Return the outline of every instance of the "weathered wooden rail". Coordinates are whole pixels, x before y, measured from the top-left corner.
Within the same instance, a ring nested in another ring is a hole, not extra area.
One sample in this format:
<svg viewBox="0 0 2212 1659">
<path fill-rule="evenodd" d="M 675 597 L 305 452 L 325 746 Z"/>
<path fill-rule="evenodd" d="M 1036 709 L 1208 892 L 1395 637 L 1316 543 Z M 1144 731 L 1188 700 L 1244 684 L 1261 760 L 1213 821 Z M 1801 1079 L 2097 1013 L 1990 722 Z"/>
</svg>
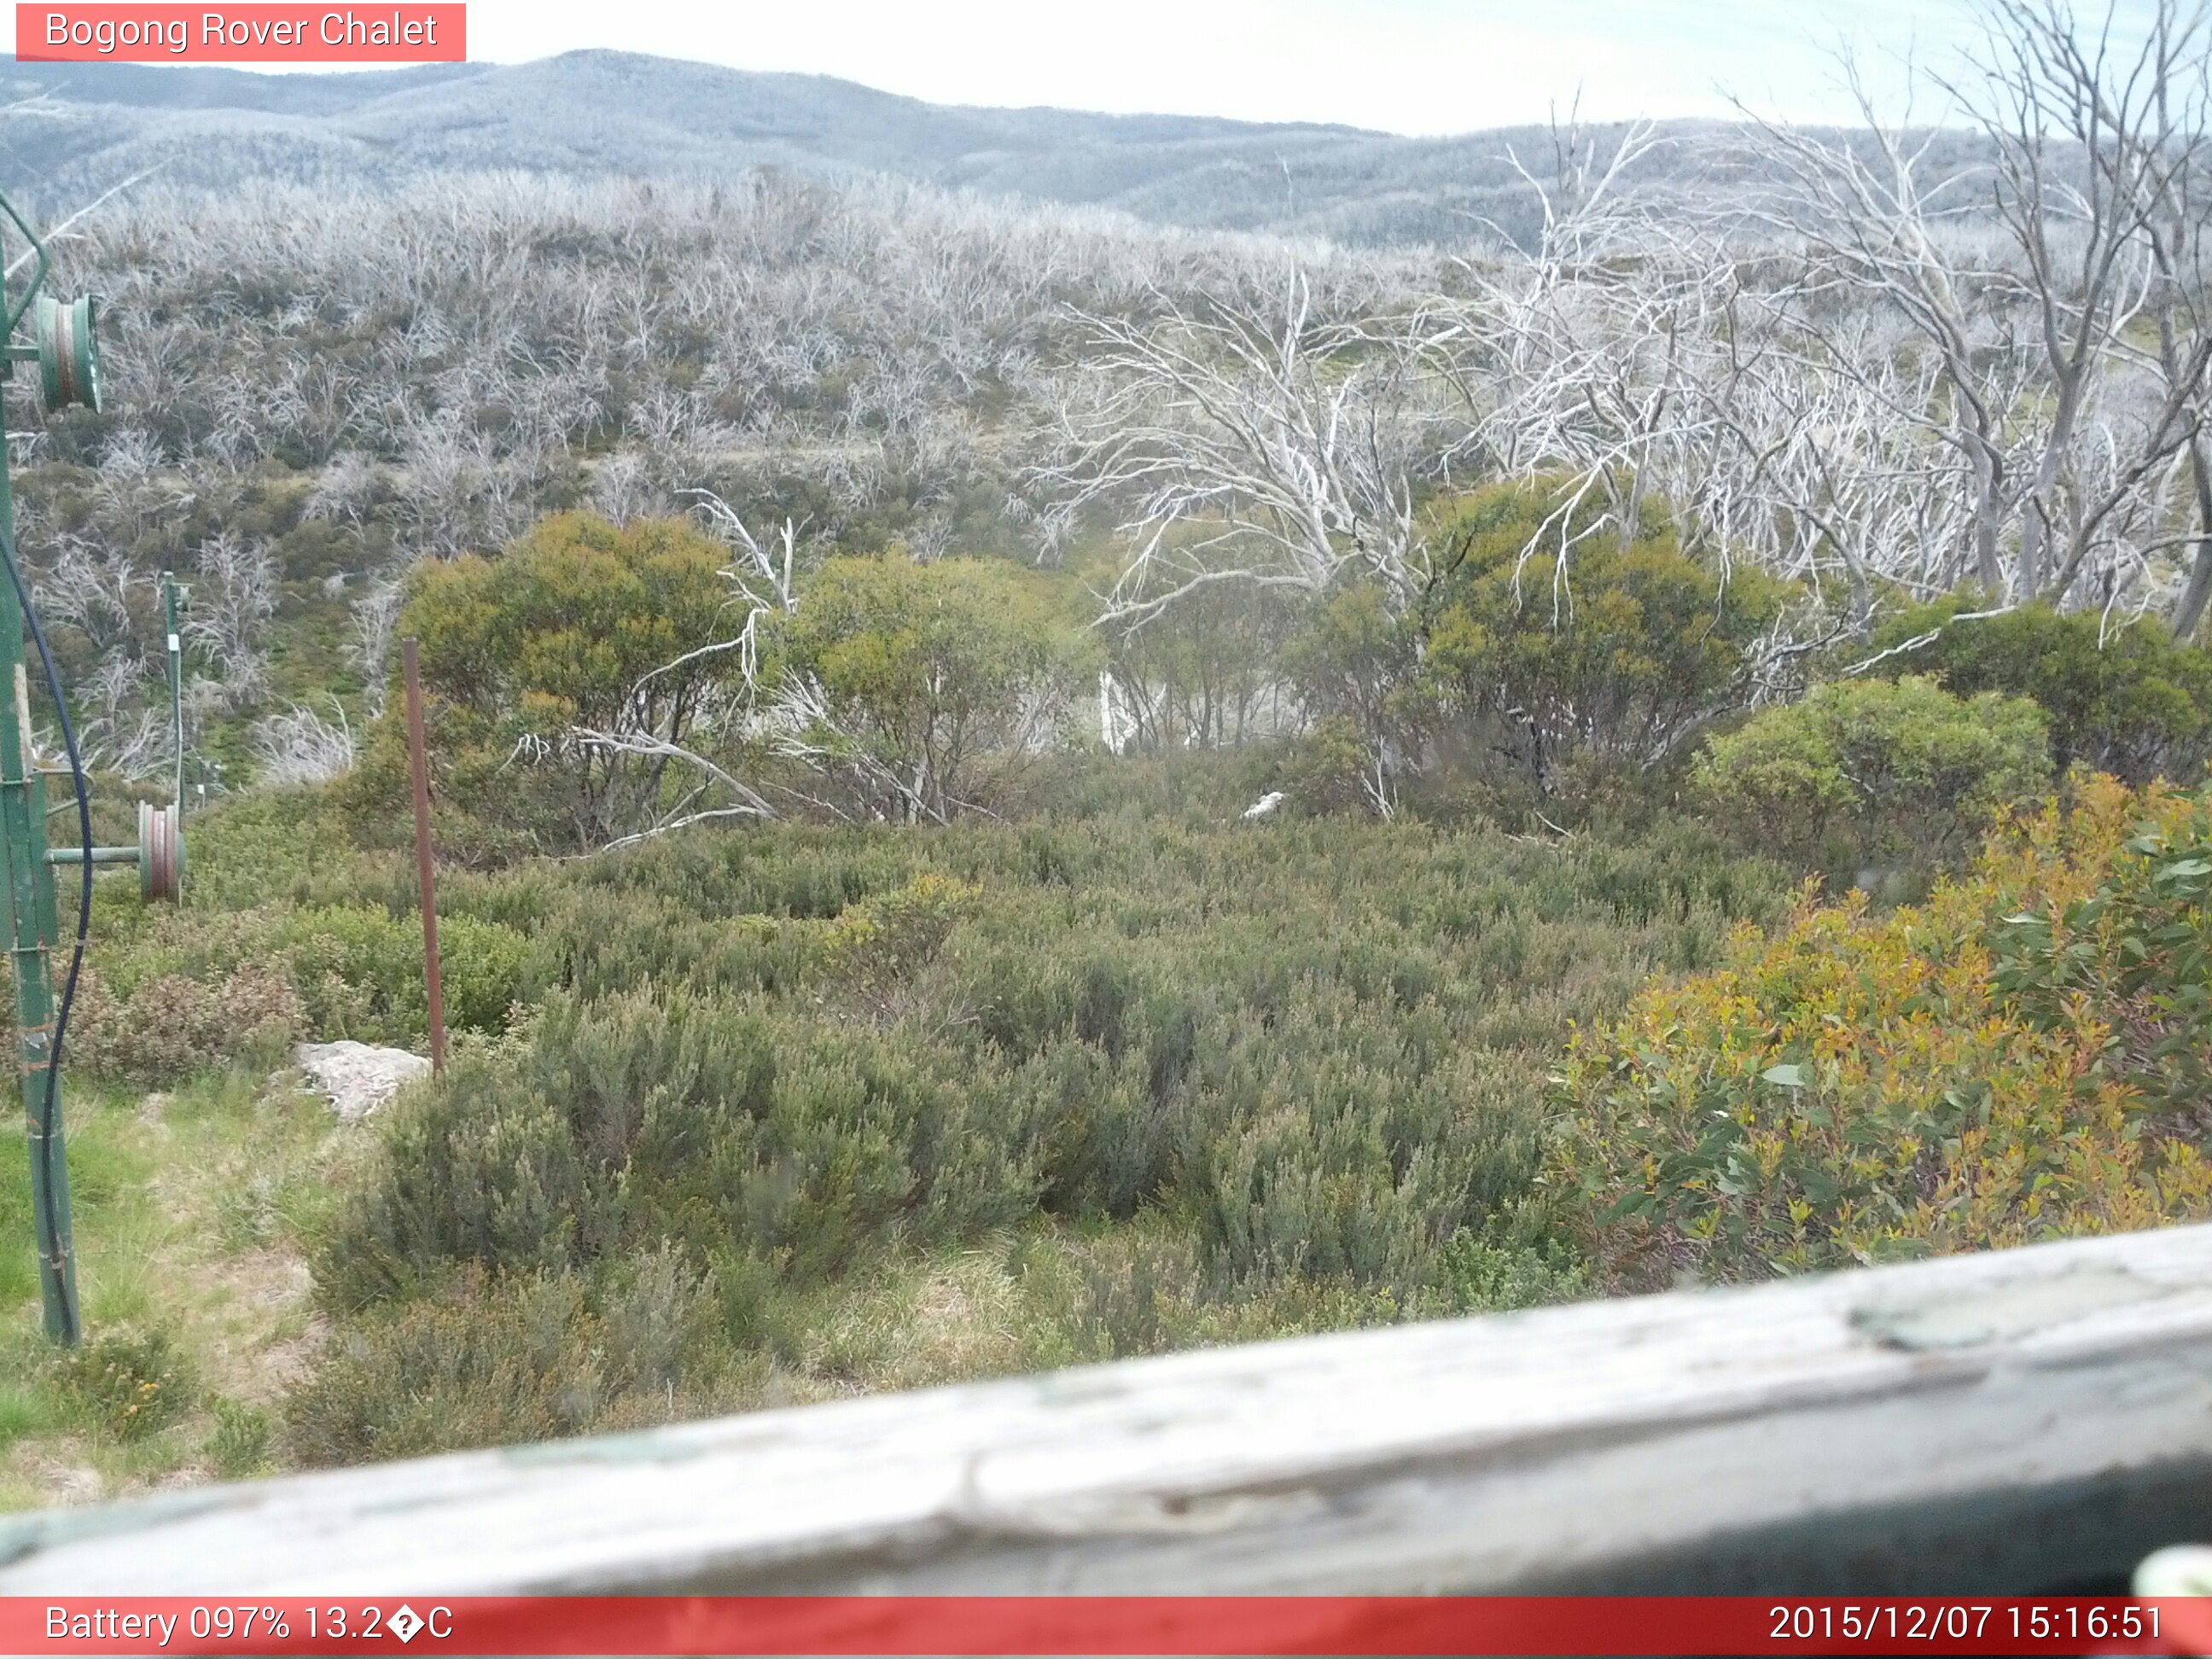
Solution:
<svg viewBox="0 0 2212 1659">
<path fill-rule="evenodd" d="M 659 1431 L 180 1492 L 106 1508 L 43 1512 L 0 1522 L 0 1593 L 448 1593 L 571 1590 L 1130 1592 L 1698 1591 L 2037 1592 L 2121 1586 L 2136 1562 L 2159 1546 L 2212 1536 L 2212 1227 L 2197 1226 L 1742 1289 L 1698 1291 L 1207 1352 L 994 1383 L 763 1413 Z"/>
</svg>

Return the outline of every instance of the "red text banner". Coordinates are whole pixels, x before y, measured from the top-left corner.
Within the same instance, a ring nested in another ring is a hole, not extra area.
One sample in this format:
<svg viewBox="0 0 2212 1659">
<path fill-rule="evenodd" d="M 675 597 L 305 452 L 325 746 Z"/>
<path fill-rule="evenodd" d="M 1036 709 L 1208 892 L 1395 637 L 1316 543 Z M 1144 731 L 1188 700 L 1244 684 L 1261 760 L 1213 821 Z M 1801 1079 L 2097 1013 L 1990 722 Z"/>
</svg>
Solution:
<svg viewBox="0 0 2212 1659">
<path fill-rule="evenodd" d="M 257 63 L 408 63 L 465 60 L 466 6 L 458 3 L 337 6 L 278 3 L 191 5 L 112 3 L 17 4 L 15 8 L 16 58 L 22 62 L 128 61 Z"/>
<path fill-rule="evenodd" d="M 397 1594 L 384 1598 L 0 1597 L 0 1652 L 14 1655 L 517 1655 L 1066 1656 L 1899 1654 L 2115 1655 L 2212 1652 L 2212 1601 L 2187 1598 L 1866 1598 L 680 1596 L 482 1598 Z"/>
</svg>

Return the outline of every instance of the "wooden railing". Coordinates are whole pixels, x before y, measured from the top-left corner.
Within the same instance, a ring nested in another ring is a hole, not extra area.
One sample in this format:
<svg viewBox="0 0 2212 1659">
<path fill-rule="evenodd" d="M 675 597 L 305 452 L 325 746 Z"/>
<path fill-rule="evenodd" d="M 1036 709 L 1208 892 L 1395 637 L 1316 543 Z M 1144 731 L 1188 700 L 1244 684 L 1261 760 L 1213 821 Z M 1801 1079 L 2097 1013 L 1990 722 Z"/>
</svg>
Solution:
<svg viewBox="0 0 2212 1659">
<path fill-rule="evenodd" d="M 1695 1291 L 1205 1352 L 997 1382 L 756 1414 L 622 1437 L 548 1443 L 164 1495 L 139 1502 L 0 1520 L 0 1594 L 746 1590 L 1232 1593 L 1559 1590 L 1892 1594 L 2118 1589 L 2144 1554 L 2212 1531 L 2212 1227 L 2196 1226 L 1732 1290 Z"/>
</svg>

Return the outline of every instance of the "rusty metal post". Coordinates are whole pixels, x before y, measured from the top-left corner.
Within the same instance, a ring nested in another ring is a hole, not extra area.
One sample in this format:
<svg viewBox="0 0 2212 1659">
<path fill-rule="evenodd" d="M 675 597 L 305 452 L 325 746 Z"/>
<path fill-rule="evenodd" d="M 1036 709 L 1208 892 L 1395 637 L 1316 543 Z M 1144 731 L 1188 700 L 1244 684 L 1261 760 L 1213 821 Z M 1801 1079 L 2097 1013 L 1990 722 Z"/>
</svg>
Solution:
<svg viewBox="0 0 2212 1659">
<path fill-rule="evenodd" d="M 425 968 L 433 1070 L 442 1072 L 447 1061 L 447 1036 L 443 1010 L 434 880 L 426 743 L 416 638 L 410 635 L 402 643 L 408 736 L 412 773 L 419 890 L 424 939 Z"/>
</svg>

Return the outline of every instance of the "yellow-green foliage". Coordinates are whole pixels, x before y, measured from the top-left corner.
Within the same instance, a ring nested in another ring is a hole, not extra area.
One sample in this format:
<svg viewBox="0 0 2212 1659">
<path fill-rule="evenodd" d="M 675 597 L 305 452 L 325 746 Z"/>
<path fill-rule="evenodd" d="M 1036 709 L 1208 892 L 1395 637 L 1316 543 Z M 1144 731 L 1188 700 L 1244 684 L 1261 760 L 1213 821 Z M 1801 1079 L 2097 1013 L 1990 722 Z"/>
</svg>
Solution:
<svg viewBox="0 0 2212 1659">
<path fill-rule="evenodd" d="M 1595 1251 L 1620 1280 L 1652 1284 L 1681 1269 L 1737 1279 L 2142 1227 L 2212 1214 L 2212 1182 L 2183 1088 L 2209 1036 L 2206 896 L 2212 876 L 2212 802 L 2159 786 L 2137 795 L 2109 779 L 2090 779 L 2063 817 L 2056 806 L 1999 837 L 1966 877 L 1940 884 L 1926 905 L 1874 915 L 1858 894 L 1837 905 L 1806 898 L 1790 925 L 1771 938 L 1739 929 L 1719 970 L 1646 991 L 1623 1022 L 1577 1037 L 1562 1085 L 1569 1112 L 1547 1179 L 1582 1194 Z"/>
<path fill-rule="evenodd" d="M 983 890 L 976 884 L 933 870 L 917 873 L 904 886 L 848 908 L 824 927 L 823 952 L 832 972 L 856 982 L 872 984 L 914 975 L 937 953 L 957 923 L 974 908 Z"/>
<path fill-rule="evenodd" d="M 439 791 L 485 836 L 562 846 L 592 842 L 628 826 L 659 799 L 666 762 L 619 756 L 574 742 L 572 729 L 606 731 L 628 721 L 679 742 L 740 669 L 738 652 L 708 648 L 734 637 L 746 613 L 733 606 L 724 550 L 694 526 L 675 520 L 642 520 L 619 528 L 593 514 L 566 514 L 542 520 L 497 556 L 420 564 L 412 576 L 402 630 L 419 635 Z M 387 811 L 405 795 L 407 772 L 395 687 L 353 787 L 365 807 Z M 446 842 L 465 840 L 458 823 Z"/>
<path fill-rule="evenodd" d="M 154 1433 L 188 1407 L 191 1395 L 191 1382 L 164 1333 L 157 1330 L 143 1333 L 122 1328 L 96 1332 L 82 1346 L 62 1358 L 67 1383 L 95 1420 L 120 1440 L 136 1440 Z"/>
<path fill-rule="evenodd" d="M 2009 1008 L 2042 1030 L 2064 1030 L 2083 1008 L 2094 1009 L 2112 1031 L 2106 1060 L 2154 1110 L 2193 1112 L 2202 1105 L 2212 1054 L 2212 796 L 2154 786 L 2142 796 L 2146 815 L 2112 856 L 2092 891 L 2055 890 L 2001 922 L 1996 937 L 1998 966 L 1992 980 Z"/>
<path fill-rule="evenodd" d="M 1479 741 L 1510 756 L 1540 780 L 1577 755 L 1644 765 L 1667 758 L 1717 713 L 1739 705 L 1749 696 L 1750 650 L 1782 613 L 1790 589 L 1753 568 L 1725 572 L 1681 550 L 1656 502 L 1628 544 L 1600 522 L 1600 506 L 1511 484 L 1478 492 L 1452 504 L 1439 536 L 1457 559 L 1425 602 L 1426 648 L 1422 677 L 1455 721 L 1495 728 Z"/>
<path fill-rule="evenodd" d="M 797 613 L 775 630 L 776 670 L 820 687 L 827 720 L 811 735 L 844 776 L 865 813 L 886 818 L 945 817 L 970 804 L 1050 735 L 1060 696 L 1090 666 L 1096 648 L 1070 612 L 1067 586 L 1006 562 L 950 558 L 921 564 L 905 557 L 830 557 L 805 587 Z"/>
<path fill-rule="evenodd" d="M 726 635 L 726 556 L 709 538 L 681 520 L 643 520 L 619 528 L 590 514 L 567 514 L 542 520 L 494 559 L 471 556 L 419 567 L 411 584 L 404 624 L 420 635 L 426 680 L 442 696 L 490 718 L 515 711 L 535 729 L 550 732 L 573 721 L 604 726 L 620 712 L 647 672 Z M 672 699 L 696 690 L 697 679 L 679 674 L 660 696 Z"/>
<path fill-rule="evenodd" d="M 1956 697 L 1924 677 L 1822 684 L 1799 702 L 1765 710 L 1737 731 L 1710 740 L 1692 774 L 1696 793 L 1711 816 L 1762 847 L 1809 860 L 1900 860 L 1970 851 L 1999 812 L 2038 797 L 2050 787 L 2048 732 L 2042 712 L 2029 700 L 1990 691 Z"/>
<path fill-rule="evenodd" d="M 1889 654 L 1877 672 L 1929 675 L 1956 694 L 2000 690 L 2035 700 L 2047 716 L 2053 763 L 2061 773 L 2077 763 L 2139 783 L 2158 775 L 2185 781 L 2201 774 L 2212 746 L 2212 651 L 2179 641 L 2154 617 L 2120 624 L 2094 608 L 2065 614 L 2039 602 L 1966 620 L 1955 619 L 1975 601 L 1954 595 L 1900 613 L 1878 631 L 1871 644 Z"/>
</svg>

